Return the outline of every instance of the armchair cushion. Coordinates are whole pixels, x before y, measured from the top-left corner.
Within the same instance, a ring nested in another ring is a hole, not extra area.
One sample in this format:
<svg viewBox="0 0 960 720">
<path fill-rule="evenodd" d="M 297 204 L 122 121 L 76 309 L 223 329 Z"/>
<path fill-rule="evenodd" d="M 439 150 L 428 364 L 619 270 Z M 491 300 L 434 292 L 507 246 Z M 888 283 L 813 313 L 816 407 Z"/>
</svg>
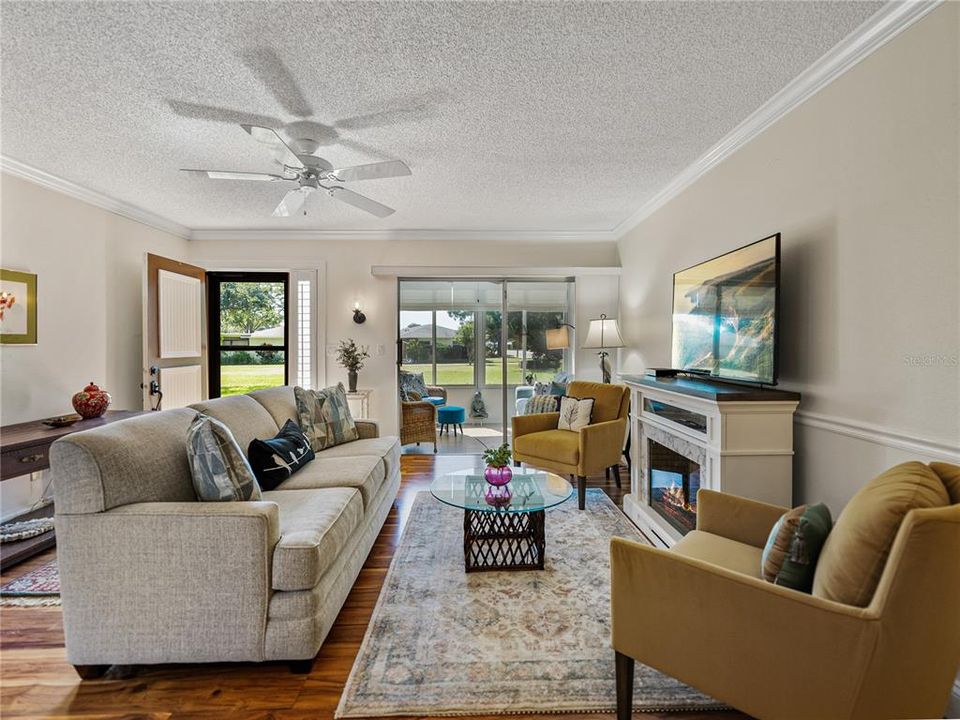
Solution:
<svg viewBox="0 0 960 720">
<path fill-rule="evenodd" d="M 818 558 L 824 543 L 830 531 L 832 523 L 828 508 L 823 503 L 811 506 L 802 505 L 787 512 L 776 523 L 763 550 L 762 563 L 762 575 L 766 581 L 804 592 L 810 592 Z"/>
<path fill-rule="evenodd" d="M 579 433 L 566 430 L 550 429 L 523 435 L 514 438 L 513 445 L 516 452 L 526 456 L 547 459 L 566 464 L 576 466 L 579 461 Z"/>
<path fill-rule="evenodd" d="M 326 571 L 332 566 L 338 555 L 346 550 L 348 539 L 363 520 L 363 505 L 359 491 L 351 488 L 327 488 L 318 490 L 277 490 L 264 493 L 264 499 L 276 503 L 279 508 L 280 538 L 273 551 L 272 588 L 281 591 L 308 590 L 314 587 Z"/>
<path fill-rule="evenodd" d="M 562 430 L 578 431 L 588 425 L 591 419 L 591 415 L 595 402 L 593 398 L 585 398 L 581 399 L 565 396 L 560 399 L 560 416 L 558 422 L 558 428 Z"/>
<path fill-rule="evenodd" d="M 706 532 L 694 530 L 688 533 L 672 547 L 672 551 L 680 555 L 700 560 L 736 572 L 753 577 L 760 577 L 761 561 L 761 549 L 757 547 Z"/>
<path fill-rule="evenodd" d="M 911 509 L 940 507 L 950 504 L 950 498 L 940 477 L 923 463 L 912 461 L 895 466 L 870 481 L 855 494 L 841 513 L 823 548 L 814 578 L 813 595 L 853 606 L 865 607 L 870 603 L 878 584 L 894 539 L 905 516 Z"/>
<path fill-rule="evenodd" d="M 414 373 L 401 370 L 399 374 L 399 387 L 402 400 L 408 400 L 413 392 L 417 395 L 416 399 L 427 397 L 430 393 L 426 384 L 423 373 Z"/>
</svg>

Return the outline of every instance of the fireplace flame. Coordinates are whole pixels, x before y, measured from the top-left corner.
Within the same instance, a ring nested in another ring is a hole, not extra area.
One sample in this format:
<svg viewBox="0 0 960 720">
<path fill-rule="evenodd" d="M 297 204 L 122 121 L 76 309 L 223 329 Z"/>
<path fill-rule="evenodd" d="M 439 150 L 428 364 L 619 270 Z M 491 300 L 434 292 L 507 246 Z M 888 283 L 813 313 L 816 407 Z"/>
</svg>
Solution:
<svg viewBox="0 0 960 720">
<path fill-rule="evenodd" d="M 669 504 L 687 511 L 691 511 L 692 507 L 688 500 L 686 493 L 684 493 L 682 486 L 673 481 L 669 488 L 665 489 L 662 498 L 664 503 Z"/>
</svg>

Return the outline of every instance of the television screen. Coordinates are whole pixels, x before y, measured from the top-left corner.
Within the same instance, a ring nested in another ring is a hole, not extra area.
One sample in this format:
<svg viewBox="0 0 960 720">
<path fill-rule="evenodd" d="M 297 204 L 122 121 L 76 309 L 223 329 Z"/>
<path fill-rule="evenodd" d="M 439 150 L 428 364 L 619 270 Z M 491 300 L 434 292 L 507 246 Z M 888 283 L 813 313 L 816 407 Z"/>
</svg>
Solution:
<svg viewBox="0 0 960 720">
<path fill-rule="evenodd" d="M 718 378 L 767 384 L 776 384 L 777 331 L 780 235 L 777 234 L 674 274 L 672 325 L 672 364 L 674 368 L 703 373 Z"/>
</svg>

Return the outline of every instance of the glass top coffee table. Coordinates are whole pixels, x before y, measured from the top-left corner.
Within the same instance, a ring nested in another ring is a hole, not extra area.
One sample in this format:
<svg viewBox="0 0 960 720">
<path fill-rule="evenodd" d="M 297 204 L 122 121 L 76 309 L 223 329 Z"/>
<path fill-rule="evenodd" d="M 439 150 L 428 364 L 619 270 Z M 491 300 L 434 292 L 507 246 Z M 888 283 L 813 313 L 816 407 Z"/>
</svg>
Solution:
<svg viewBox="0 0 960 720">
<path fill-rule="evenodd" d="M 512 477 L 506 485 L 496 486 L 486 482 L 483 469 L 465 469 L 439 476 L 431 483 L 430 491 L 439 502 L 464 510 L 464 560 L 466 572 L 489 570 L 543 569 L 545 545 L 545 510 L 565 502 L 574 492 L 569 482 L 555 474 L 530 468 L 512 468 Z"/>
</svg>

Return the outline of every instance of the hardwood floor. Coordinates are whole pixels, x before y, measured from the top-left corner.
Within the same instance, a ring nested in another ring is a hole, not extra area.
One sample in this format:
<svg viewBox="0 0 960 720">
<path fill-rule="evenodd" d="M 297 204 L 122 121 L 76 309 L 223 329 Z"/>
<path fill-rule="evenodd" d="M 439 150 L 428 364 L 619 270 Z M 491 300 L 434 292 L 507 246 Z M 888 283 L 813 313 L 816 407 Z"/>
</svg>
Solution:
<svg viewBox="0 0 960 720">
<path fill-rule="evenodd" d="M 452 471 L 480 461 L 477 457 L 442 455 L 412 455 L 402 457 L 402 482 L 399 495 L 346 603 L 317 657 L 311 673 L 294 676 L 284 663 L 115 667 L 101 680 L 81 681 L 64 657 L 61 609 L 0 607 L 0 714 L 5 718 L 147 718 L 151 720 L 226 717 L 244 720 L 331 719 L 359 647 L 416 493 L 427 489 L 434 473 Z M 745 719 L 740 713 L 680 713 L 642 717 L 724 720 Z M 53 550 L 13 568 L 1 578 L 5 582 L 56 557 Z M 602 487 L 619 506 L 623 493 L 602 477 L 591 479 L 591 487 Z"/>
</svg>

